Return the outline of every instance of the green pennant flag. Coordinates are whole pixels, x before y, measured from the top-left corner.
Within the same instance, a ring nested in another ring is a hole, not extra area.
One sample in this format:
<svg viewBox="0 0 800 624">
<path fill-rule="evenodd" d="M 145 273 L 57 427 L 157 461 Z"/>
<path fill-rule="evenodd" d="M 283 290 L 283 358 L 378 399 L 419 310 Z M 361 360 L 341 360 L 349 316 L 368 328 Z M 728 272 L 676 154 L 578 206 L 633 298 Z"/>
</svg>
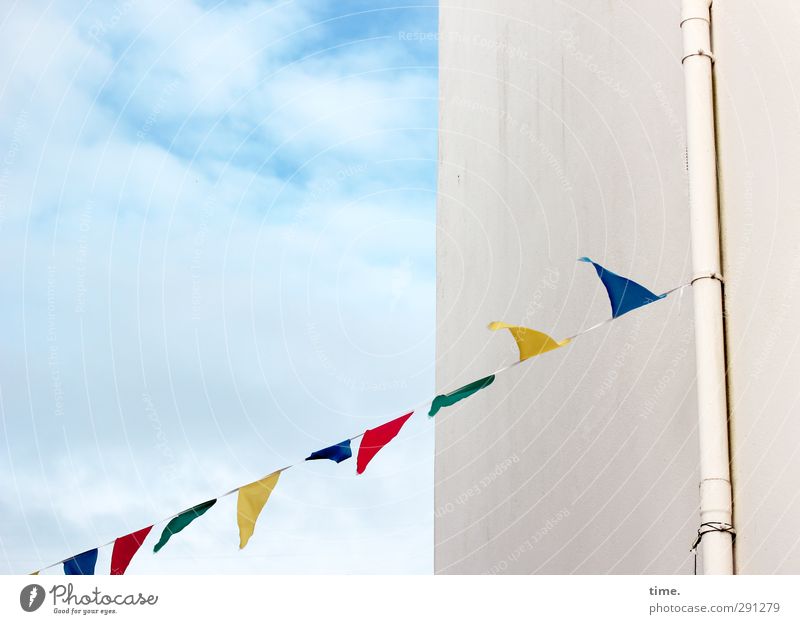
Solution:
<svg viewBox="0 0 800 624">
<path fill-rule="evenodd" d="M 438 395 L 433 401 L 428 416 L 433 417 L 441 408 L 450 406 L 491 385 L 495 379 L 495 375 L 493 374 L 486 377 L 468 384 L 448 394 L 442 395 Z"/>
<path fill-rule="evenodd" d="M 216 499 L 212 499 L 191 508 L 183 512 L 171 520 L 164 529 L 158 542 L 154 547 L 154 552 L 158 552 L 167 543 L 171 536 L 183 530 L 193 521 L 202 515 L 216 503 Z"/>
</svg>

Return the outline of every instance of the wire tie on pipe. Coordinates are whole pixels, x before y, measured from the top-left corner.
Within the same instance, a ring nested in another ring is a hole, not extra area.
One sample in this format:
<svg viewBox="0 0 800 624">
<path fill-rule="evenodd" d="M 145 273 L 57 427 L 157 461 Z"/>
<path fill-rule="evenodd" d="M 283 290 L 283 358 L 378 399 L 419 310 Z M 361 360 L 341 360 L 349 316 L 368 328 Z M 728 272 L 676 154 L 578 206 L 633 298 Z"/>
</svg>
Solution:
<svg viewBox="0 0 800 624">
<path fill-rule="evenodd" d="M 692 545 L 690 552 L 694 552 L 694 574 L 697 575 L 697 549 L 702 540 L 703 536 L 708 533 L 717 532 L 728 533 L 732 535 L 732 541 L 735 541 L 736 535 L 736 530 L 731 524 L 719 521 L 713 521 L 711 522 L 706 522 L 701 524 L 697 532 L 697 537 Z"/>
<path fill-rule="evenodd" d="M 714 279 L 718 281 L 724 285 L 724 279 L 722 275 L 716 272 L 710 271 L 711 272 L 698 274 L 693 277 L 690 283 L 692 285 L 697 281 L 703 279 Z"/>
</svg>

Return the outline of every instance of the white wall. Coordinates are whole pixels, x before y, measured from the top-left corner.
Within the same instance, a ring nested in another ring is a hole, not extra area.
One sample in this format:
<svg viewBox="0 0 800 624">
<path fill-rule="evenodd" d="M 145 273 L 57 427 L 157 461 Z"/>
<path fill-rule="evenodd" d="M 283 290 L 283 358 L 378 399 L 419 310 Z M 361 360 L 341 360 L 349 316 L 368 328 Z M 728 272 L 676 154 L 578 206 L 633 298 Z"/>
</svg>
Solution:
<svg viewBox="0 0 800 624">
<path fill-rule="evenodd" d="M 714 41 L 719 167 L 720 171 L 726 305 L 734 498 L 734 522 L 737 528 L 736 565 L 738 573 L 800 573 L 800 470 L 800 420 L 798 416 L 800 357 L 798 322 L 800 306 L 800 119 L 800 5 L 794 0 L 751 1 L 715 0 L 712 17 Z"/>
<path fill-rule="evenodd" d="M 685 282 L 690 274 L 678 0 L 623 0 L 511 1 L 491 4 L 474 0 L 446 0 L 441 6 L 440 81 L 441 89 L 438 227 L 438 288 L 437 389 L 444 392 L 477 378 L 514 359 L 515 348 L 510 336 L 486 330 L 488 321 L 500 320 L 538 328 L 560 339 L 611 315 L 606 296 L 591 266 L 574 262 L 585 254 L 659 292 Z M 542 356 L 500 377 L 489 389 L 436 416 L 435 568 L 438 573 L 692 573 L 690 546 L 697 528 L 697 449 L 691 292 L 687 289 L 682 301 L 676 296 L 632 313 L 560 350 Z"/>
</svg>

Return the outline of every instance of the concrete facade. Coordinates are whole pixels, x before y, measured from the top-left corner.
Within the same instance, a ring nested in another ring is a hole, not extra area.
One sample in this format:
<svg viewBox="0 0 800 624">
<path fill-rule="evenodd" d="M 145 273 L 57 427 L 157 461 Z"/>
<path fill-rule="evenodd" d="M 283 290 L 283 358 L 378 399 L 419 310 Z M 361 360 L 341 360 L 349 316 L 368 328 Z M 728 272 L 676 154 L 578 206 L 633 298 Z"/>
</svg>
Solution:
<svg viewBox="0 0 800 624">
<path fill-rule="evenodd" d="M 690 272 L 679 1 L 512 1 L 492 4 L 462 0 L 442 3 L 440 14 L 440 140 L 437 273 L 437 389 L 445 392 L 514 360 L 515 346 L 508 333 L 490 333 L 485 326 L 493 319 L 528 326 L 562 338 L 611 316 L 607 296 L 590 265 L 575 262 L 584 254 L 660 293 L 690 280 Z M 690 546 L 697 528 L 697 450 L 693 330 L 690 288 L 683 293 L 631 313 L 557 351 L 546 354 L 500 376 L 491 387 L 436 416 L 435 571 L 441 573 L 693 573 Z"/>
<path fill-rule="evenodd" d="M 605 293 L 590 266 L 574 262 L 583 254 L 661 293 L 690 279 L 679 0 L 526 2 L 512 0 L 490 8 L 475 0 L 442 3 L 440 27 L 440 143 L 438 229 L 437 387 L 443 392 L 482 376 L 515 358 L 511 336 L 485 330 L 492 319 L 529 326 L 563 338 L 610 316 Z M 437 573 L 693 573 L 690 545 L 698 525 L 698 458 L 691 288 L 682 294 L 633 312 L 561 349 L 541 356 L 499 377 L 490 388 L 436 416 L 435 567 Z M 730 400 L 736 567 L 738 573 L 800 573 L 800 496 L 797 486 L 800 386 L 795 382 L 800 364 L 795 310 L 800 306 L 800 190 L 793 182 L 800 163 L 800 7 L 790 0 L 766 3 L 717 0 L 712 8 Z"/>
</svg>

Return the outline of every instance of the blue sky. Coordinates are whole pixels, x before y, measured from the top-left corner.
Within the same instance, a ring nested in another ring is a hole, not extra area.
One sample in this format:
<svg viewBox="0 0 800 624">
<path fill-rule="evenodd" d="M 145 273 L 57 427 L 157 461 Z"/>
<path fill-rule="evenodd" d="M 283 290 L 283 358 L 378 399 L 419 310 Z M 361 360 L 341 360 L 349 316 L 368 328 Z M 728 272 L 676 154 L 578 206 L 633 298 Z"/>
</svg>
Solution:
<svg viewBox="0 0 800 624">
<path fill-rule="evenodd" d="M 436 6 L 409 8 L 394 2 L 119 2 L 6 3 L 0 14 L 0 281 L 3 356 L 0 360 L 0 573 L 24 573 L 122 535 L 401 414 L 433 394 L 435 275 L 434 263 L 437 84 L 435 39 L 409 40 L 402 32 L 437 32 Z M 432 571 L 433 426 L 419 413 L 360 477 L 353 463 L 316 462 L 285 472 L 246 550 L 239 553 L 234 497 L 226 498 L 155 556 L 149 552 L 161 529 L 156 527 L 128 573 L 424 573 Z M 109 548 L 99 556 L 98 571 L 108 570 Z"/>
</svg>

